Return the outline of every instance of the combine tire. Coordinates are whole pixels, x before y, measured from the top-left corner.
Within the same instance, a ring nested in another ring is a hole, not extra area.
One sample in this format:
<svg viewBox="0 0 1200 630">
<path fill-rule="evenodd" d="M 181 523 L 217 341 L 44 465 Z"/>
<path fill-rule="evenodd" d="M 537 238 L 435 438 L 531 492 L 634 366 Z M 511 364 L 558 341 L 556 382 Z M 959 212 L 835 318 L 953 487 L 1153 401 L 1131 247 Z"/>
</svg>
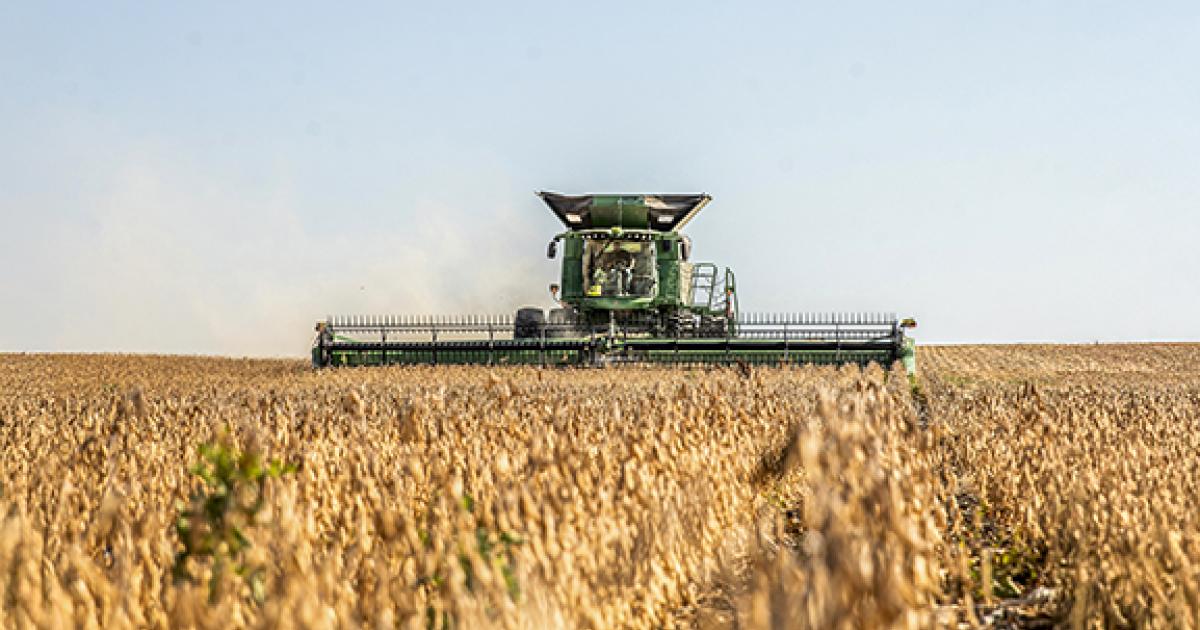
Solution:
<svg viewBox="0 0 1200 630">
<path fill-rule="evenodd" d="M 541 308 L 521 308 L 516 311 L 514 326 L 514 338 L 519 339 L 528 339 L 540 337 L 545 321 L 545 315 Z"/>
<path fill-rule="evenodd" d="M 728 321 L 724 318 L 718 317 L 704 317 L 700 323 L 696 336 L 703 338 L 718 338 L 725 337 L 731 334 Z"/>
<path fill-rule="evenodd" d="M 579 336 L 584 336 L 574 327 L 575 318 L 572 310 L 564 308 L 555 308 L 548 312 L 546 332 L 547 338 L 567 338 Z"/>
</svg>

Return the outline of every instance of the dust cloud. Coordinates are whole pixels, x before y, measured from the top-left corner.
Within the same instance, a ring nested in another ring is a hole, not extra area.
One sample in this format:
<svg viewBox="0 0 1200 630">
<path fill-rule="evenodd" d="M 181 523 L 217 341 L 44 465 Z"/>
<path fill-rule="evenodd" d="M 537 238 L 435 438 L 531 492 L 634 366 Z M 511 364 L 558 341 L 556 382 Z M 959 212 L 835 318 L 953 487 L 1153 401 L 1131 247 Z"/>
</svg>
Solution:
<svg viewBox="0 0 1200 630">
<path fill-rule="evenodd" d="M 501 314 L 526 304 L 548 306 L 547 284 L 554 279 L 554 264 L 544 259 L 545 228 L 532 197 L 527 204 L 483 208 L 455 207 L 452 202 L 428 201 L 395 212 L 406 220 L 383 221 L 345 210 L 318 230 L 302 219 L 292 194 L 279 190 L 251 196 L 152 165 L 123 166 L 94 204 L 84 209 L 84 220 L 64 221 L 56 231 L 56 249 L 69 254 L 54 260 L 56 275 L 39 304 L 51 322 L 48 347 L 18 348 L 27 350 L 209 354 L 240 356 L 302 356 L 309 350 L 314 322 L 330 314 Z"/>
</svg>

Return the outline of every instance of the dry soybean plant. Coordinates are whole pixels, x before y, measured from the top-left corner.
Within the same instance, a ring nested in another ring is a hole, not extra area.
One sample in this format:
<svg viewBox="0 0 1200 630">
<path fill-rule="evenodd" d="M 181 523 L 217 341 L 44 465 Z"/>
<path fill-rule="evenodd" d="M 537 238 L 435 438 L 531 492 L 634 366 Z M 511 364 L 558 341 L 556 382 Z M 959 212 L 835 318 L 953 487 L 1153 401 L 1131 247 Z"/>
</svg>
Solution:
<svg viewBox="0 0 1200 630">
<path fill-rule="evenodd" d="M 1194 427 L 1200 402 L 1200 347 L 1165 346 L 928 347 L 916 398 L 904 374 L 871 367 L 675 371 L 651 369 L 561 370 L 434 367 L 312 371 L 299 362 L 127 356 L 6 356 L 0 366 L 0 593 L 0 627 L 294 627 L 335 628 L 950 627 L 966 624 L 1178 627 L 1197 624 L 1200 556 Z M 214 469 L 221 453 L 237 465 L 214 483 Z M 209 505 L 227 505 L 248 507 L 211 521 Z"/>
</svg>

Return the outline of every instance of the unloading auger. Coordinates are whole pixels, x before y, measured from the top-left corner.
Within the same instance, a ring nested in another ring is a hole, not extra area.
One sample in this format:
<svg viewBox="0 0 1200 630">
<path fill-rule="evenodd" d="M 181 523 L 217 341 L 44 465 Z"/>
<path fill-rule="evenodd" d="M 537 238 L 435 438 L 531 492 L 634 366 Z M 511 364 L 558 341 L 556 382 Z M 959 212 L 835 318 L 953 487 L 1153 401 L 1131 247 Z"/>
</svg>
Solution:
<svg viewBox="0 0 1200 630">
<path fill-rule="evenodd" d="M 706 262 L 691 262 L 691 240 L 679 231 L 712 199 L 706 194 L 632 194 L 566 195 L 542 191 L 538 194 L 567 229 L 550 240 L 547 257 L 554 259 L 562 249 L 561 281 L 549 287 L 557 308 L 521 308 L 511 316 L 331 316 L 317 324 L 311 359 L 315 367 L 337 366 L 486 364 L 491 365 L 597 366 L 627 364 L 723 365 L 732 364 L 890 364 L 900 360 L 911 375 L 916 371 L 914 341 L 904 333 L 916 323 L 889 313 L 748 314 L 740 312 L 734 272 Z"/>
</svg>

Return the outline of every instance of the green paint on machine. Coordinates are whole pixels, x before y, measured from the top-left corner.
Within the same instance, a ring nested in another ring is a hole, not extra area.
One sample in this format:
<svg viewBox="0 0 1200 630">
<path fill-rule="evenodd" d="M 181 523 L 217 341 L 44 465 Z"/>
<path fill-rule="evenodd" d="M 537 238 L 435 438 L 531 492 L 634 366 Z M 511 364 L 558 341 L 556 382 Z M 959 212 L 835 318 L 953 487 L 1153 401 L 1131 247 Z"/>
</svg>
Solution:
<svg viewBox="0 0 1200 630">
<path fill-rule="evenodd" d="M 764 365 L 870 363 L 890 364 L 899 360 L 909 374 L 916 374 L 915 343 L 906 333 L 916 322 L 883 313 L 746 314 L 739 311 L 736 278 L 732 270 L 711 263 L 691 261 L 691 240 L 680 231 L 711 199 L 707 194 L 631 194 L 567 195 L 542 191 L 539 196 L 567 229 L 551 239 L 547 254 L 554 259 L 561 248 L 561 277 L 550 289 L 557 306 L 547 312 L 535 307 L 519 309 L 513 316 L 332 316 L 318 324 L 312 355 L 314 366 L 456 364 L 579 366 L 646 364 L 718 365 L 735 363 Z"/>
</svg>

